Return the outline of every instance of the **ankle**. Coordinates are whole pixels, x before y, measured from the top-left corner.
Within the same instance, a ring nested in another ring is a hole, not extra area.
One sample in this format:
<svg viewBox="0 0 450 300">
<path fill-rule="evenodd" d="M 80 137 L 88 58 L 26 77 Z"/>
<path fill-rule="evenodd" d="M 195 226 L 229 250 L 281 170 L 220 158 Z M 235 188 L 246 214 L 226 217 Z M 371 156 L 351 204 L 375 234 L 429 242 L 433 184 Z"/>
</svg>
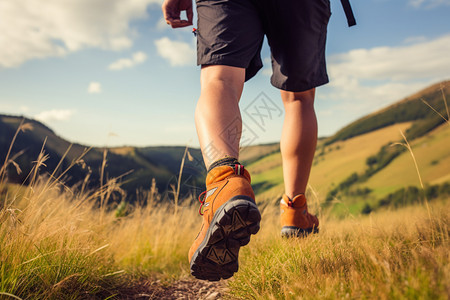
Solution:
<svg viewBox="0 0 450 300">
<path fill-rule="evenodd" d="M 229 166 L 233 167 L 236 165 L 240 165 L 239 160 L 233 157 L 227 156 L 226 157 L 221 159 L 217 160 L 210 165 L 207 171 L 208 174 L 212 169 L 213 169 L 220 166 Z"/>
<path fill-rule="evenodd" d="M 294 200 L 295 198 L 302 197 L 302 196 L 305 197 L 305 193 L 285 193 L 285 196 L 290 200 Z"/>
<path fill-rule="evenodd" d="M 284 200 L 285 205 L 293 207 L 301 207 L 305 205 L 307 201 L 307 200 L 304 193 L 300 193 L 302 194 L 297 194 L 293 197 L 292 198 L 290 197 L 286 194 L 284 194 L 282 198 L 282 203 Z"/>
</svg>

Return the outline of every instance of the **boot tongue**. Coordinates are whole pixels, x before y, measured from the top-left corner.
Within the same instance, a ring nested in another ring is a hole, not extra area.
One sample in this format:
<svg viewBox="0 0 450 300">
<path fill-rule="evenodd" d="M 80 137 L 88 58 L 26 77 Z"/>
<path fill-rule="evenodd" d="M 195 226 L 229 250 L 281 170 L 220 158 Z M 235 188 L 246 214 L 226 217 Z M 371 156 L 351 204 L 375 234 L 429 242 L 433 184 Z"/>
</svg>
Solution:
<svg viewBox="0 0 450 300">
<path fill-rule="evenodd" d="M 243 175 L 249 182 L 250 184 L 251 180 L 251 179 L 249 174 L 247 170 L 245 170 L 243 166 L 238 164 L 233 167 L 229 166 L 219 166 L 214 168 L 208 172 L 206 179 L 206 183 L 207 187 L 209 185 L 223 180 L 230 176 L 235 175 Z"/>
<path fill-rule="evenodd" d="M 302 207 L 306 204 L 306 198 L 304 194 L 300 194 L 296 196 L 291 200 L 288 196 L 284 194 L 282 197 L 282 203 L 283 203 L 288 206 L 297 208 Z"/>
</svg>

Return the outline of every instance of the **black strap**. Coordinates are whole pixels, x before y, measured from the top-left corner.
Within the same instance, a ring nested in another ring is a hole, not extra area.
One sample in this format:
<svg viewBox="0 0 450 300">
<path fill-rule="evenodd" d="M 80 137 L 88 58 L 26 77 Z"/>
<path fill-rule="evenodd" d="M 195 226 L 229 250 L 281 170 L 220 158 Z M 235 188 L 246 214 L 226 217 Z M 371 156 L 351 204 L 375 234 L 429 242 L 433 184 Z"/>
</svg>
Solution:
<svg viewBox="0 0 450 300">
<path fill-rule="evenodd" d="M 349 0 L 341 0 L 341 3 L 343 7 L 347 20 L 349 28 L 350 27 L 356 25 L 356 21 L 350 4 Z"/>
</svg>

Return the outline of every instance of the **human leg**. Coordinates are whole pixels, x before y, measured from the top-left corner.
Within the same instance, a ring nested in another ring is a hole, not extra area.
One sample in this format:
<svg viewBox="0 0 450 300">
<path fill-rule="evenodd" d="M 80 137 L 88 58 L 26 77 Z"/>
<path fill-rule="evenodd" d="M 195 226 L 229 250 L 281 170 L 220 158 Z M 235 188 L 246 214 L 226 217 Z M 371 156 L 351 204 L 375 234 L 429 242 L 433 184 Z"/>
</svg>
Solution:
<svg viewBox="0 0 450 300">
<path fill-rule="evenodd" d="M 196 127 L 207 171 L 205 196 L 199 199 L 202 204 L 200 212 L 203 216 L 203 222 L 199 233 L 189 251 L 190 273 L 198 279 L 215 280 L 231 277 L 238 269 L 238 259 L 239 249 L 250 241 L 250 236 L 258 231 L 261 216 L 256 205 L 248 171 L 237 162 L 242 126 L 241 117 L 238 104 L 244 82 L 256 74 L 262 65 L 259 53 L 264 35 L 261 22 L 252 1 L 226 0 L 222 1 L 197 1 L 198 28 L 197 33 L 197 64 L 202 65 L 201 78 L 201 95 L 196 108 Z M 227 161 L 218 160 L 227 156 Z"/>
<path fill-rule="evenodd" d="M 285 109 L 285 116 L 280 144 L 282 157 L 285 192 L 288 197 L 292 199 L 296 195 L 305 193 L 315 151 L 317 142 L 317 121 L 314 108 L 314 104 L 315 88 L 304 92 L 293 92 L 281 91 L 281 95 Z"/>
<path fill-rule="evenodd" d="M 264 12 L 272 22 L 265 22 L 265 30 L 271 50 L 273 74 L 271 78 L 271 84 L 282 90 L 281 94 L 286 112 L 280 145 L 282 156 L 285 185 L 285 193 L 280 202 L 282 236 L 301 236 L 318 231 L 319 222 L 317 218 L 308 212 L 307 203 L 305 193 L 317 141 L 317 122 L 314 110 L 314 99 L 315 87 L 319 86 L 328 82 L 325 61 L 325 47 L 327 27 L 330 15 L 330 4 L 328 0 L 309 0 L 285 2 L 274 0 L 266 0 L 264 8 Z"/>
<path fill-rule="evenodd" d="M 241 135 L 242 123 L 239 107 L 239 101 L 243 88 L 245 73 L 245 69 L 241 68 L 219 65 L 204 66 L 201 71 L 201 94 L 197 104 L 195 115 L 195 121 L 199 140 L 202 151 L 205 164 L 208 170 L 211 163 L 226 156 L 233 157 L 237 159 L 239 155 L 239 143 Z"/>
<path fill-rule="evenodd" d="M 206 190 L 203 198 L 199 199 L 202 204 L 200 212 L 203 216 L 203 222 L 199 233 L 189 251 L 189 257 L 191 274 L 199 279 L 214 281 L 231 277 L 238 269 L 238 258 L 240 247 L 249 243 L 251 235 L 258 233 L 261 216 L 255 203 L 253 191 L 250 184 L 250 175 L 244 167 L 237 162 L 242 127 L 242 123 L 238 104 L 242 91 L 245 73 L 245 69 L 220 65 L 203 66 L 201 73 L 201 95 L 196 108 L 196 125 L 203 155 L 208 171 L 206 179 Z M 218 164 L 217 160 L 226 156 L 234 157 L 235 160 L 231 166 L 229 161 L 225 166 L 222 159 Z"/>
<path fill-rule="evenodd" d="M 281 217 L 281 233 L 283 237 L 290 237 L 294 236 L 299 237 L 318 231 L 319 222 L 316 216 L 312 215 L 308 212 L 307 201 L 305 194 L 317 142 L 317 121 L 314 109 L 314 103 L 315 89 L 311 89 L 304 92 L 292 92 L 280 91 L 286 111 L 280 147 L 282 155 L 284 181 L 285 187 L 285 193 L 280 201 Z"/>
</svg>

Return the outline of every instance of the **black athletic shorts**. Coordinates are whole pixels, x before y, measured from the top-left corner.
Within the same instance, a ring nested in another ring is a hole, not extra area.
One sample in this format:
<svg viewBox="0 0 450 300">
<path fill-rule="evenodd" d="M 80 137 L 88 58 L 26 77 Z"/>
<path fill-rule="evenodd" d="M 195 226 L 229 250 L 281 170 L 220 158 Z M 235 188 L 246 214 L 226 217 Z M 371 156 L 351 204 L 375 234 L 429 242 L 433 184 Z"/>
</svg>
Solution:
<svg viewBox="0 0 450 300">
<path fill-rule="evenodd" d="M 227 65 L 246 69 L 246 80 L 252 78 L 262 67 L 260 53 L 264 37 L 266 35 L 271 49 L 273 73 L 271 79 L 272 85 L 280 89 L 290 91 L 304 91 L 318 86 L 328 82 L 325 59 L 325 49 L 327 26 L 331 14 L 329 0 L 196 0 L 198 17 L 197 42 L 197 65 Z"/>
</svg>

